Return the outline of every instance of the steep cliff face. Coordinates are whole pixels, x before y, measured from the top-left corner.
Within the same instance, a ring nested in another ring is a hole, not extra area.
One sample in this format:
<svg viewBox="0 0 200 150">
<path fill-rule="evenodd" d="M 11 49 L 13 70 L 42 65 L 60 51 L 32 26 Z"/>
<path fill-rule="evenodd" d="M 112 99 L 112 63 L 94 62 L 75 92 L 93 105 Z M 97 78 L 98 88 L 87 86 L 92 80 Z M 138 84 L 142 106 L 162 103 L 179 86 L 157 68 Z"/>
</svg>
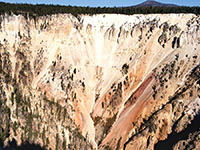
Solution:
<svg viewBox="0 0 200 150">
<path fill-rule="evenodd" d="M 200 52 L 200 31 L 199 27 L 200 17 L 192 14 L 140 15 L 127 16 L 123 15 L 112 15 L 106 14 L 90 16 L 84 15 L 77 18 L 69 14 L 39 17 L 35 19 L 26 19 L 21 16 L 7 15 L 1 16 L 0 37 L 0 91 L 1 128 L 0 132 L 2 145 L 8 145 L 11 140 L 16 139 L 18 146 L 26 141 L 51 149 L 150 149 L 159 147 L 159 141 L 167 139 L 168 134 L 183 133 L 199 113 L 200 105 L 199 91 L 200 77 L 200 66 L 199 62 Z M 197 123 L 197 129 L 184 138 L 185 142 L 178 140 L 171 146 L 175 149 L 179 149 L 180 145 L 187 147 L 199 148 L 199 139 L 195 139 L 200 131 Z"/>
</svg>

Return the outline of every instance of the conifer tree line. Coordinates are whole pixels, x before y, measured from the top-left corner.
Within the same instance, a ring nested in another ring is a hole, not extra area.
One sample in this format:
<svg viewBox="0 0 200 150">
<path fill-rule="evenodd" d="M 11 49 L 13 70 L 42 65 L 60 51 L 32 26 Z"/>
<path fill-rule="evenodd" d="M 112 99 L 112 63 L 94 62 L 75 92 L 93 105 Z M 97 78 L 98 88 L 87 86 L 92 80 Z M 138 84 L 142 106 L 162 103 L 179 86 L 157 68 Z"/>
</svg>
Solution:
<svg viewBox="0 0 200 150">
<path fill-rule="evenodd" d="M 28 13 L 30 17 L 31 17 L 56 14 L 61 13 L 70 13 L 75 16 L 79 14 L 87 14 L 91 15 L 96 14 L 101 14 L 105 13 L 114 14 L 124 14 L 128 15 L 137 14 L 154 14 L 158 13 L 162 14 L 167 13 L 189 13 L 200 14 L 200 7 L 187 7 L 183 6 L 177 7 L 168 7 L 156 6 L 130 7 L 87 7 L 71 6 L 51 5 L 39 4 L 35 5 L 29 4 L 12 4 L 8 3 L 0 2 L 0 14 L 6 14 L 4 13 L 10 14 L 12 13 L 17 15 L 20 14 L 27 16 Z"/>
</svg>

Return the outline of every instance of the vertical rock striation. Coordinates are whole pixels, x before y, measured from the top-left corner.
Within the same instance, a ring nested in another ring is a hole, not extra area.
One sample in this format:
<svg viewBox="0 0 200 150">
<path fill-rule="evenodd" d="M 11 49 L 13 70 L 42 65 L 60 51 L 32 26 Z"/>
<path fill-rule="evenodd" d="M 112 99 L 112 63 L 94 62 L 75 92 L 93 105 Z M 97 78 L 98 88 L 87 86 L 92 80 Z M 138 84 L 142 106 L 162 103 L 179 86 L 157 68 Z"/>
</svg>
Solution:
<svg viewBox="0 0 200 150">
<path fill-rule="evenodd" d="M 0 42 L 0 106 L 1 114 L 0 125 L 1 145 L 9 145 L 9 141 L 15 139 L 18 145 L 22 144 L 26 141 L 36 144 L 48 149 L 149 149 L 153 149 L 159 146 L 159 141 L 164 140 L 172 134 L 182 133 L 199 114 L 200 66 L 199 62 L 200 52 L 200 31 L 199 27 L 200 17 L 192 14 L 172 14 L 132 15 L 134 16 L 104 14 L 91 16 L 83 15 L 79 19 L 69 14 L 59 14 L 55 15 L 24 19 L 21 15 L 1 15 Z M 181 146 L 199 148 L 199 140 L 193 140 L 198 136 L 199 128 L 186 137 L 171 147 L 178 150 Z"/>
</svg>

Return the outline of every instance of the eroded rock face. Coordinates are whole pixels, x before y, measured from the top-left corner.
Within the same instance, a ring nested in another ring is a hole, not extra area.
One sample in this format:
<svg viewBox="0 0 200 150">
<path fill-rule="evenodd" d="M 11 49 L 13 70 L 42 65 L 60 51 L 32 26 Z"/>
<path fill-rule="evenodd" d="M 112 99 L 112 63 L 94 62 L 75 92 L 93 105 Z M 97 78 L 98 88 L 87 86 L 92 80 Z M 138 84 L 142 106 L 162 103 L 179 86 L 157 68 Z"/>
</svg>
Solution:
<svg viewBox="0 0 200 150">
<path fill-rule="evenodd" d="M 0 133 L 3 145 L 9 144 L 12 139 L 16 140 L 19 145 L 26 141 L 37 144 L 50 149 L 148 149 L 159 147 L 159 141 L 164 140 L 171 134 L 184 132 L 190 124 L 199 113 L 200 105 L 199 95 L 200 73 L 199 59 L 200 55 L 200 31 L 199 27 L 200 17 L 192 14 L 142 15 L 127 16 L 123 15 L 110 15 L 106 14 L 90 16 L 82 15 L 80 20 L 68 14 L 47 16 L 32 19 L 26 19 L 21 16 L 1 16 L 0 49 L 0 71 L 1 127 Z M 199 140 L 193 138 L 198 137 L 199 127 L 195 131 L 190 133 L 186 138 L 176 142 L 171 146 L 175 149 L 188 146 L 199 149 Z M 192 145 L 190 141 L 194 141 Z"/>
</svg>

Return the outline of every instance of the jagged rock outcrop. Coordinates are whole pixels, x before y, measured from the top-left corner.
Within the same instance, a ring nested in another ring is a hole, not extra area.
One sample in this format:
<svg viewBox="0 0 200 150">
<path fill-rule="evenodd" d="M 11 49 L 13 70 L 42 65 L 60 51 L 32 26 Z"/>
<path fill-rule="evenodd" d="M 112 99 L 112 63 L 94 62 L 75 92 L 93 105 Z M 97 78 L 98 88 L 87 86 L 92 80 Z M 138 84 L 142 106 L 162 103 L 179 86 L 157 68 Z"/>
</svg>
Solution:
<svg viewBox="0 0 200 150">
<path fill-rule="evenodd" d="M 199 149 L 199 142 L 199 128 L 198 123 L 196 130 L 190 133 L 186 130 L 193 122 L 194 118 L 199 115 L 200 103 L 199 93 L 200 75 L 200 66 L 199 62 L 200 52 L 200 31 L 199 27 L 200 17 L 192 14 L 173 14 L 135 15 L 131 16 L 102 14 L 93 16 L 83 15 L 78 19 L 70 14 L 57 14 L 57 15 L 38 17 L 34 19 L 26 19 L 20 15 L 1 15 L 0 42 L 0 99 L 1 121 L 0 133 L 1 137 L 0 146 L 9 144 L 14 138 L 19 146 L 26 141 L 34 144 L 38 144 L 48 149 L 149 149 L 155 149 L 160 146 L 160 140 L 166 140 L 169 134 L 177 134 L 187 131 L 188 135 L 185 139 L 178 140 L 172 146 L 174 150 L 181 147 Z"/>
</svg>

